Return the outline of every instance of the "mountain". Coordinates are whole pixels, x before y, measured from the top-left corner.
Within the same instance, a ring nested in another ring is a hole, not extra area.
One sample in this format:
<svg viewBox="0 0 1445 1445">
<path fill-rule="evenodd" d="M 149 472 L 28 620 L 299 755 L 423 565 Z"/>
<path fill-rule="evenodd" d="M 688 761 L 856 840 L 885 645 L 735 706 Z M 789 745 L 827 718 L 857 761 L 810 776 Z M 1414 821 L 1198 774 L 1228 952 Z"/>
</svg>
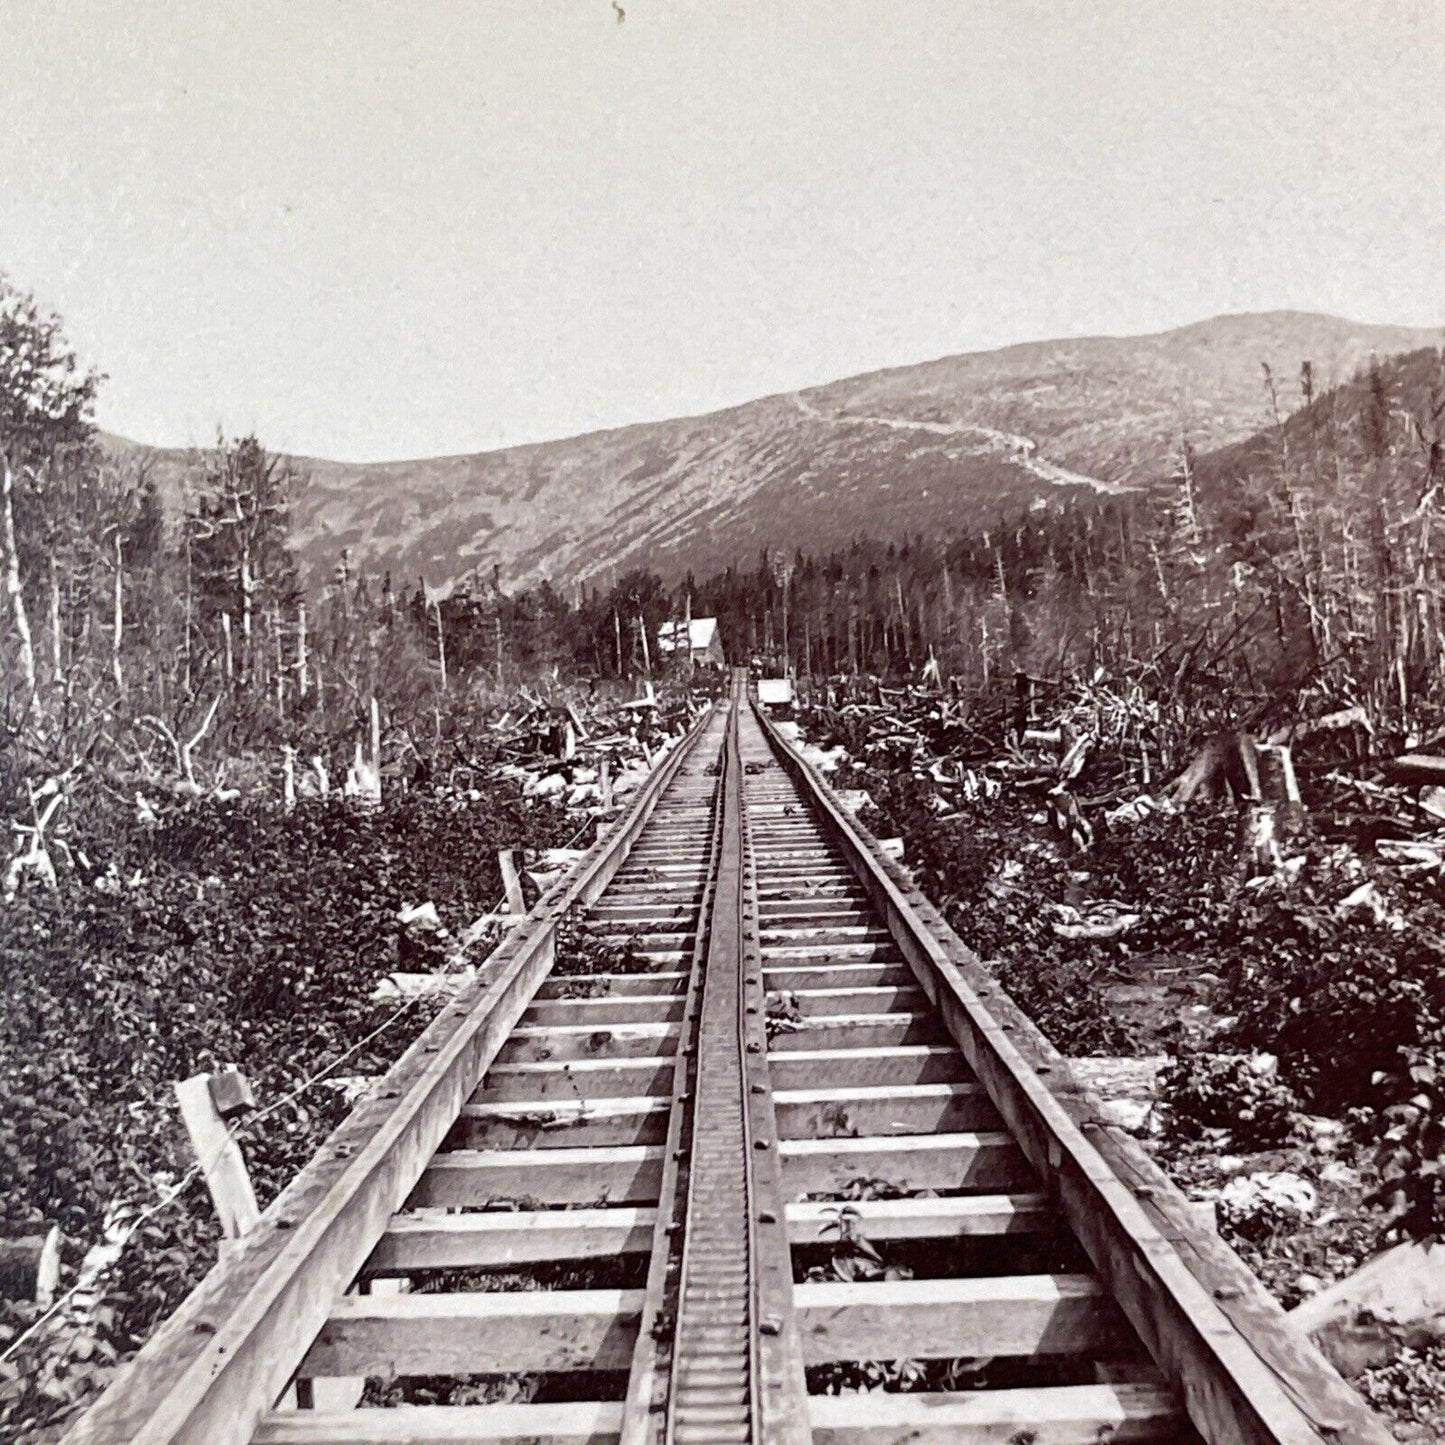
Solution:
<svg viewBox="0 0 1445 1445">
<path fill-rule="evenodd" d="M 1185 436 L 1200 453 L 1240 441 L 1261 429 L 1271 415 L 1260 363 L 1271 367 L 1284 411 L 1300 405 L 1300 363 L 1312 362 L 1317 390 L 1348 378 L 1369 358 L 1440 344 L 1440 331 L 1365 325 L 1303 312 L 1222 316 L 1157 335 L 1030 343 L 879 371 L 710 413 L 473 455 L 363 465 L 297 457 L 293 520 L 304 571 L 314 582 L 328 575 L 343 547 L 367 570 L 390 569 L 400 583 L 422 575 L 434 583 L 479 567 L 513 581 L 601 579 L 644 564 L 670 575 L 752 559 L 760 548 L 826 550 L 860 535 L 938 534 L 982 527 L 1084 488 L 1113 491 L 1143 488 L 1172 474 Z M 146 449 L 113 437 L 113 448 L 147 455 L 164 489 L 175 495 L 188 453 Z"/>
</svg>

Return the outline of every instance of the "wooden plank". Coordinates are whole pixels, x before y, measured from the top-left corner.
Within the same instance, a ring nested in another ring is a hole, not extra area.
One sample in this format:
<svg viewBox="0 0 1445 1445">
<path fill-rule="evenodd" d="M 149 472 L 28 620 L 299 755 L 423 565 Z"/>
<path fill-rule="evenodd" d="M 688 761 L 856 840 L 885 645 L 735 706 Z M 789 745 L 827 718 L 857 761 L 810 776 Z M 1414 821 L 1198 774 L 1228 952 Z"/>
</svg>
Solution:
<svg viewBox="0 0 1445 1445">
<path fill-rule="evenodd" d="M 694 925 L 685 930 L 644 928 L 590 928 L 586 930 L 596 942 L 621 947 L 631 947 L 634 952 L 644 956 L 659 954 L 686 953 L 696 941 L 697 931 Z"/>
<path fill-rule="evenodd" d="M 927 1000 L 922 990 L 914 984 L 903 987 L 846 987 L 801 989 L 787 991 L 804 1017 L 918 1011 L 927 1007 Z"/>
<path fill-rule="evenodd" d="M 684 1000 L 681 995 L 640 995 L 615 998 L 536 999 L 528 1008 L 523 1018 L 524 1024 L 534 1026 L 571 1024 L 594 1028 L 607 1025 L 646 1022 L 674 1022 L 682 1019 Z"/>
<path fill-rule="evenodd" d="M 814 1202 L 788 1204 L 786 1216 L 792 1244 L 798 1245 L 835 1240 L 842 1208 L 854 1216 L 857 1230 L 871 1242 L 913 1239 L 946 1239 L 1041 1233 L 1053 1227 L 1054 1215 L 1043 1194 L 985 1194 L 944 1198 L 927 1197 L 852 1201 L 841 1207 L 838 1203 Z"/>
<path fill-rule="evenodd" d="M 656 1211 L 636 1206 L 595 1209 L 501 1211 L 482 1213 L 403 1213 L 394 1219 L 367 1262 L 365 1275 L 382 1275 L 438 1268 L 499 1268 L 543 1261 L 590 1259 L 648 1252 Z M 952 1239 L 1040 1233 L 1052 1228 L 1053 1216 L 1045 1196 L 1037 1194 L 988 1194 L 947 1198 L 916 1198 L 850 1202 L 847 1206 L 861 1234 L 874 1243 L 911 1239 Z M 795 1203 L 787 1205 L 786 1217 L 791 1243 L 800 1245 L 836 1239 L 840 1206 L 827 1203 Z"/>
<path fill-rule="evenodd" d="M 640 1056 L 617 1059 L 593 1058 L 494 1065 L 470 1099 L 473 1104 L 490 1104 L 513 1100 L 543 1101 L 588 1099 L 627 1095 L 633 1096 L 671 1091 L 676 1060 L 666 1056 Z"/>
<path fill-rule="evenodd" d="M 859 1179 L 879 1179 L 902 1190 L 943 1189 L 1004 1191 L 1037 1187 L 1037 1176 L 1011 1137 L 1002 1132 L 972 1132 L 924 1136 L 875 1137 L 860 1139 L 784 1140 L 778 1145 L 788 1189 L 801 1193 L 838 1193 Z"/>
<path fill-rule="evenodd" d="M 810 920 L 764 919 L 760 937 L 765 947 L 774 944 L 847 944 L 871 941 L 882 942 L 889 938 L 885 928 L 873 921 L 855 924 L 822 922 Z"/>
<path fill-rule="evenodd" d="M 605 1148 L 561 1148 L 549 1150 L 450 1151 L 436 1156 L 422 1173 L 407 1203 L 408 1208 L 482 1206 L 497 1200 L 534 1200 L 543 1205 L 655 1203 L 661 1175 L 662 1150 L 655 1146 Z"/>
<path fill-rule="evenodd" d="M 610 894 L 599 901 L 588 914 L 588 924 L 636 923 L 640 925 L 658 922 L 678 922 L 689 921 L 697 917 L 704 888 L 698 886 L 695 899 L 688 901 L 674 899 L 658 902 L 641 899 L 636 900 L 616 899 Z"/>
<path fill-rule="evenodd" d="M 663 1022 L 604 1026 L 600 1029 L 585 1025 L 560 1025 L 537 1027 L 520 1027 L 513 1032 L 497 1056 L 497 1063 L 561 1061 L 577 1059 L 617 1059 L 627 1057 L 673 1055 L 681 1036 L 680 1024 Z"/>
<path fill-rule="evenodd" d="M 585 996 L 610 996 L 680 994 L 686 992 L 687 974 L 683 972 L 654 972 L 637 974 L 610 974 L 564 975 L 551 977 L 537 990 L 537 999 Z"/>
<path fill-rule="evenodd" d="M 1095 1105 L 1073 1085 L 1046 1044 L 911 881 L 857 826 L 822 779 L 777 736 L 769 733 L 783 765 L 809 794 L 816 814 L 845 852 L 910 964 L 1020 1145 L 1055 1191 L 1061 1211 L 1169 1383 L 1183 1394 L 1191 1423 L 1210 1445 L 1281 1445 L 1285 1442 L 1349 1441 L 1354 1445 L 1384 1445 L 1388 1438 L 1381 1425 L 1342 1382 L 1322 1395 L 1320 1385 L 1333 1372 L 1310 1342 L 1264 1320 L 1224 1311 L 1212 1291 L 1083 1132 L 1087 1124 L 1103 1140 Z M 1180 1232 L 1204 1234 L 1196 1222 L 1179 1223 Z M 1048 1068 L 1055 1087 L 1046 1085 L 1034 1065 Z M 1254 1280 L 1248 1291 L 1262 1301 L 1264 1289 Z"/>
<path fill-rule="evenodd" d="M 536 1262 L 594 1259 L 648 1251 L 657 1211 L 643 1206 L 596 1209 L 502 1211 L 483 1213 L 402 1213 L 393 1220 L 367 1262 L 364 1273 L 373 1276 L 441 1268 L 500 1268 Z"/>
<path fill-rule="evenodd" d="M 857 894 L 857 882 L 850 870 L 841 865 L 811 870 L 802 870 L 790 875 L 783 875 L 771 867 L 759 875 L 757 889 L 760 903 L 785 900 L 854 898 Z"/>
<path fill-rule="evenodd" d="M 553 963 L 556 921 L 571 908 L 589 906 L 605 890 L 651 815 L 658 799 L 707 727 L 705 714 L 637 792 L 628 811 L 610 833 L 595 844 L 575 871 L 544 895 L 533 915 L 511 932 L 449 1007 L 439 1015 L 262 1216 L 259 1224 L 180 1306 L 65 1437 L 66 1445 L 115 1445 L 142 1440 L 151 1445 L 243 1445 L 287 1384 L 335 1299 L 353 1279 L 418 1182 L 468 1097 Z"/>
<path fill-rule="evenodd" d="M 894 1086 L 860 1086 L 775 1090 L 774 1109 L 780 1137 L 793 1140 L 898 1134 L 921 1134 L 996 1130 L 1001 1126 L 997 1111 L 983 1086 L 970 1082 Z"/>
<path fill-rule="evenodd" d="M 557 1404 L 492 1404 L 476 1406 L 406 1406 L 331 1414 L 308 1412 L 270 1415 L 255 1436 L 255 1445 L 536 1445 L 543 1440 L 558 1445 L 617 1445 L 623 1407 L 617 1402 L 580 1401 Z"/>
<path fill-rule="evenodd" d="M 953 1392 L 817 1395 L 809 1400 L 814 1445 L 1023 1445 L 1100 1445 L 1157 1445 L 1175 1441 L 1184 1415 L 1174 1394 L 1156 1386 L 1117 1384 Z"/>
<path fill-rule="evenodd" d="M 33 1301 L 43 1310 L 52 1305 L 60 1276 L 62 1235 L 58 1225 L 53 1225 L 46 1233 L 0 1240 L 0 1295 L 7 1299 Z"/>
<path fill-rule="evenodd" d="M 418 1293 L 387 1296 L 346 1295 L 333 1302 L 332 1310 L 303 1361 L 300 1373 L 312 1376 L 439 1375 L 626 1368 L 630 1363 L 642 1301 L 642 1291 L 604 1290 Z"/>
<path fill-rule="evenodd" d="M 1113 1347 L 1127 1330 L 1115 1303 L 1092 1276 L 1039 1274 L 956 1279 L 882 1281 L 874 1283 L 802 1283 L 794 1291 L 805 1356 L 809 1364 L 853 1360 L 1086 1355 Z"/>
<path fill-rule="evenodd" d="M 759 913 L 761 918 L 769 921 L 789 918 L 839 920 L 862 922 L 873 920 L 874 915 L 860 894 L 848 899 L 785 899 L 759 900 Z"/>
<path fill-rule="evenodd" d="M 526 913 L 524 895 L 520 875 L 516 865 L 514 849 L 509 848 L 498 850 L 498 865 L 503 881 L 506 898 L 506 911 L 516 916 Z"/>
<path fill-rule="evenodd" d="M 961 1053 L 952 1045 L 915 1044 L 850 1048 L 811 1048 L 812 1031 L 796 1034 L 780 1033 L 770 1041 L 769 1066 L 774 1088 L 842 1087 L 852 1084 L 910 1085 L 943 1082 L 965 1082 L 972 1078 Z"/>
<path fill-rule="evenodd" d="M 802 1019 L 775 1033 L 770 1042 L 770 1059 L 783 1052 L 837 1050 L 841 1082 L 855 1077 L 862 1081 L 874 1081 L 857 1067 L 855 1056 L 864 1048 L 889 1049 L 906 1046 L 938 1045 L 957 1058 L 961 1068 L 962 1057 L 948 1039 L 939 1019 L 929 1010 L 925 1012 L 853 1015 L 828 1015 Z"/>
<path fill-rule="evenodd" d="M 523 1101 L 465 1105 L 452 1137 L 469 1149 L 508 1150 L 574 1148 L 581 1146 L 629 1146 L 661 1143 L 666 1136 L 672 1100 L 665 1096 L 583 1098 Z"/>
<path fill-rule="evenodd" d="M 227 1241 L 234 1241 L 253 1230 L 260 1217 L 260 1212 L 252 1184 L 238 1144 L 216 1109 L 210 1089 L 211 1074 L 203 1073 L 176 1084 L 175 1092 L 183 1121 Z"/>
<path fill-rule="evenodd" d="M 761 950 L 764 961 L 774 966 L 785 962 L 866 961 L 895 961 L 898 956 L 897 945 L 890 940 L 809 944 L 763 944 Z"/>
<path fill-rule="evenodd" d="M 888 963 L 863 962 L 854 964 L 809 965 L 787 968 L 765 968 L 764 985 L 770 992 L 823 987 L 917 987 L 911 971 L 902 962 Z"/>
<path fill-rule="evenodd" d="M 1392 781 L 1410 785 L 1445 785 L 1445 756 L 1417 753 L 1401 754 L 1384 762 L 1385 776 Z"/>
</svg>

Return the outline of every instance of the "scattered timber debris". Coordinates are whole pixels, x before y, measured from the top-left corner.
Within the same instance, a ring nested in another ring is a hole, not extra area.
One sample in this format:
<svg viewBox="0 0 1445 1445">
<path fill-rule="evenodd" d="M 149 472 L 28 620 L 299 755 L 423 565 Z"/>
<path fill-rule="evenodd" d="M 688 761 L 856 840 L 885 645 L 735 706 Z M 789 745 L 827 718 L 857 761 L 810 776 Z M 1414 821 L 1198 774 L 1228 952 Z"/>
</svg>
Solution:
<svg viewBox="0 0 1445 1445">
<path fill-rule="evenodd" d="M 642 697 L 608 709 L 585 713 L 572 702 L 548 703 L 522 688 L 520 706 L 513 706 L 487 722 L 488 735 L 495 751 L 495 774 L 518 781 L 527 797 L 559 799 L 571 810 L 604 815 L 642 784 L 653 766 L 684 734 L 702 705 L 691 697 L 658 697 L 649 683 Z"/>
<path fill-rule="evenodd" d="M 1445 872 L 1445 750 L 1429 752 L 1421 745 L 1387 757 L 1365 710 L 1356 703 L 1297 718 L 1262 732 L 1216 730 L 1182 754 L 1172 736 L 1187 732 L 1178 719 L 1166 720 L 1138 685 L 1050 681 L 1019 673 L 1010 701 L 959 695 L 950 685 L 888 687 L 875 679 L 830 679 L 803 686 L 799 700 L 810 716 L 809 761 L 836 779 L 844 806 L 857 810 L 869 800 L 838 771 L 848 763 L 909 771 L 932 790 L 931 807 L 943 820 L 960 814 L 964 805 L 999 796 L 1004 787 L 1038 795 L 1038 815 L 1073 851 L 1088 851 L 1109 831 L 1206 802 L 1233 801 L 1240 812 L 1239 848 L 1246 866 L 1264 874 L 1282 869 L 1306 825 L 1326 842 L 1349 842 L 1404 870 Z"/>
</svg>

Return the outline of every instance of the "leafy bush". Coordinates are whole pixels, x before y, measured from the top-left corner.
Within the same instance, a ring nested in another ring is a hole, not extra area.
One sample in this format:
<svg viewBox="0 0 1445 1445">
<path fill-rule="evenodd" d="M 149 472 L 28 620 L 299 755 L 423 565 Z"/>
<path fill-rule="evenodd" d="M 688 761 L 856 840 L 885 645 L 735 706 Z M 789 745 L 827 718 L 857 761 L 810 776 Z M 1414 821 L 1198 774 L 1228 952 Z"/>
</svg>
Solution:
<svg viewBox="0 0 1445 1445">
<path fill-rule="evenodd" d="M 1401 1067 L 1380 1079 L 1381 1091 L 1387 1101 L 1380 1114 L 1374 1161 L 1381 1181 L 1370 1202 L 1386 1206 L 1385 1233 L 1396 1231 L 1417 1239 L 1437 1240 L 1445 1234 L 1445 1086 L 1445 1051 L 1438 1035 L 1426 1046 L 1401 1049 Z"/>
<path fill-rule="evenodd" d="M 1064 895 L 1070 885 L 1065 860 L 1038 846 L 1037 830 L 1029 823 L 1017 793 L 960 805 L 962 816 L 942 820 L 930 805 L 931 786 L 909 773 L 890 773 L 869 769 L 855 775 L 855 785 L 867 789 L 875 805 L 861 820 L 879 835 L 903 837 L 908 865 L 920 886 L 936 902 L 960 937 L 993 965 L 1000 984 L 1059 1049 L 1076 1054 L 1129 1053 L 1132 1035 L 1107 1002 L 1099 983 L 1099 959 L 1118 956 L 1114 945 L 1062 940 L 1053 933 L 1039 900 Z M 1003 860 L 1009 860 L 1017 875 L 1006 883 L 998 875 Z"/>
<path fill-rule="evenodd" d="M 1180 1054 L 1160 1075 L 1159 1098 L 1164 1108 L 1167 1131 L 1178 1139 L 1198 1138 L 1206 1128 L 1227 1128 L 1239 1147 L 1258 1149 L 1276 1146 L 1288 1139 L 1298 1102 L 1291 1091 L 1247 1057 L 1196 1052 Z"/>
<path fill-rule="evenodd" d="M 13 1235 L 58 1222 L 71 1242 L 66 1264 L 74 1266 L 118 1202 L 136 1209 L 157 1202 L 192 1161 L 171 1093 L 173 1082 L 232 1061 L 245 1069 L 264 1108 L 392 1018 L 395 1009 L 371 998 L 378 980 L 396 968 L 432 968 L 440 951 L 409 936 L 396 919 L 399 908 L 430 899 L 454 933 L 496 903 L 503 891 L 495 855 L 501 846 L 557 846 L 569 841 L 574 826 L 560 808 L 525 801 L 507 784 L 473 799 L 443 790 L 398 794 L 373 814 L 324 803 L 288 812 L 266 805 L 194 805 L 143 825 L 128 805 L 96 793 L 79 798 L 68 821 L 70 845 L 91 860 L 51 890 L 26 889 L 0 915 L 0 1226 Z M 203 1187 L 193 1185 L 175 1204 L 146 1223 L 105 1278 L 98 1305 L 75 1332 L 60 1320 L 0 1370 L 0 1435 L 38 1442 L 102 1386 L 116 1359 L 134 1350 L 210 1266 L 218 1234 Z M 262 1206 L 283 1188 L 349 1108 L 344 1091 L 322 1084 L 271 1114 L 241 1141 Z M 348 1074 L 380 1073 L 426 1021 L 429 1009 L 413 1007 L 345 1063 Z M 34 1305 L 0 1303 L 0 1347 L 35 1318 Z"/>
<path fill-rule="evenodd" d="M 1389 1362 L 1365 1371 L 1354 1383 L 1359 1392 L 1371 1406 L 1397 1420 L 1433 1428 L 1437 1432 L 1445 1431 L 1445 1341 L 1419 1350 L 1407 1348 Z M 1430 1438 L 1439 1439 L 1442 1435 L 1435 1433 Z"/>
<path fill-rule="evenodd" d="M 1219 935 L 1225 958 L 1223 1006 L 1238 1016 L 1234 1036 L 1243 1046 L 1268 1049 L 1280 1057 L 1282 1076 L 1318 1112 L 1338 1113 L 1371 1099 L 1374 1075 L 1395 1070 L 1401 1046 L 1415 1045 L 1445 1024 L 1445 968 L 1426 928 L 1388 934 L 1369 921 L 1335 919 L 1328 909 L 1304 897 L 1276 898 L 1240 907 Z"/>
</svg>

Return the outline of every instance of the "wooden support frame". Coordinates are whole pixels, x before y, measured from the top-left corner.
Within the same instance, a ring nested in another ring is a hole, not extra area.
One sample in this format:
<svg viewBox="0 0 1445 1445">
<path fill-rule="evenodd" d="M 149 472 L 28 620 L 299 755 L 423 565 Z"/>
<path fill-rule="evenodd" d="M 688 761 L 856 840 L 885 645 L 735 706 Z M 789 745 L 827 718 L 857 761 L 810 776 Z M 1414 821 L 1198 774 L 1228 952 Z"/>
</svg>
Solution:
<svg viewBox="0 0 1445 1445">
<path fill-rule="evenodd" d="M 1002 990 L 907 876 L 857 824 L 823 780 L 755 709 L 764 734 L 840 848 L 1000 1114 L 1165 1378 L 1180 1394 L 1192 1424 L 1208 1445 L 1388 1445 L 1385 1428 L 1221 1241 L 1206 1234 L 1180 1194 L 1128 1135 L 1106 1127 L 1097 1101 L 1073 1081 L 1062 1058 Z"/>
<path fill-rule="evenodd" d="M 553 965 L 557 925 L 571 908 L 593 903 L 618 871 L 666 788 L 703 733 L 709 714 L 704 712 L 637 793 L 626 813 L 542 899 L 320 1149 L 316 1157 L 266 1211 L 232 1256 L 213 1269 L 64 1438 L 66 1445 L 243 1445 L 286 1386 L 340 1298 L 418 1182 L 478 1082 Z"/>
</svg>

